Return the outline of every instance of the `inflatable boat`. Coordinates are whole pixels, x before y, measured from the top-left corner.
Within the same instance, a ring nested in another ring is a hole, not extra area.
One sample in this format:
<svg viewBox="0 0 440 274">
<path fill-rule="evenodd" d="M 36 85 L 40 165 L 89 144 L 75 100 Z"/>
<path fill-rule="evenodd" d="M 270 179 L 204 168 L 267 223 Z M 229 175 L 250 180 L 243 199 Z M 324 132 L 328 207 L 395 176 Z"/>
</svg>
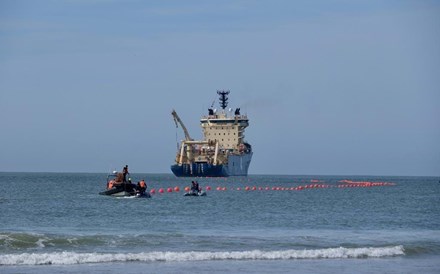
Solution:
<svg viewBox="0 0 440 274">
<path fill-rule="evenodd" d="M 190 191 L 188 192 L 187 192 L 183 195 L 186 196 L 206 196 L 206 192 L 204 191 Z"/>
<path fill-rule="evenodd" d="M 104 195 L 116 197 L 122 197 L 145 198 L 149 198 L 151 197 L 150 193 L 146 192 L 146 189 L 139 188 L 138 186 L 132 183 L 130 178 L 128 182 L 122 182 L 120 173 L 115 171 L 107 176 L 107 189 L 99 193 L 100 195 Z"/>
</svg>

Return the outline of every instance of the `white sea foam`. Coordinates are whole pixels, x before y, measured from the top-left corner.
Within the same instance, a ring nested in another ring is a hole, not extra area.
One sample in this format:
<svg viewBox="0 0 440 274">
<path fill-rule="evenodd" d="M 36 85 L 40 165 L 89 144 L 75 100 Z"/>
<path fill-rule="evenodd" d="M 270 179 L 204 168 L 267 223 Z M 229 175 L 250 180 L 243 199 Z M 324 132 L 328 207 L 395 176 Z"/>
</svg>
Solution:
<svg viewBox="0 0 440 274">
<path fill-rule="evenodd" d="M 134 261 L 146 262 L 165 261 L 197 261 L 220 260 L 278 260 L 301 259 L 322 259 L 383 257 L 404 255 L 404 250 L 403 246 L 393 246 L 390 247 L 343 248 L 345 247 L 309 250 L 291 250 L 269 251 L 256 250 L 248 251 L 214 252 L 198 252 L 194 251 L 188 252 L 153 252 L 131 253 L 87 253 L 65 252 L 43 253 L 28 253 L 0 255 L 0 265 L 44 265 L 48 264 L 63 265 L 94 263 L 123 262 Z"/>
</svg>

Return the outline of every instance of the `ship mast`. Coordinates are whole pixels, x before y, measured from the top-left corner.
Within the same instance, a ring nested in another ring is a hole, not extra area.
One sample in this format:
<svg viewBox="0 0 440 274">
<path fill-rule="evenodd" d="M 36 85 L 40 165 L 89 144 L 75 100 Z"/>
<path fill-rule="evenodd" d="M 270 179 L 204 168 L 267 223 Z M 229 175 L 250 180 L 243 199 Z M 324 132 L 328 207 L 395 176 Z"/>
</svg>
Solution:
<svg viewBox="0 0 440 274">
<path fill-rule="evenodd" d="M 220 107 L 221 105 L 222 109 L 225 109 L 227 107 L 228 103 L 228 99 L 227 95 L 231 92 L 229 90 L 225 91 L 227 90 L 217 90 L 217 94 L 221 95 L 220 96 L 219 101 L 220 99 Z"/>
<path fill-rule="evenodd" d="M 182 129 L 184 132 L 186 141 L 193 141 L 193 140 L 190 136 L 188 131 L 178 115 L 174 109 L 173 108 L 172 113 L 171 113 L 174 119 L 175 125 L 176 123 L 176 129 L 178 126 L 178 124 L 180 124 Z"/>
</svg>

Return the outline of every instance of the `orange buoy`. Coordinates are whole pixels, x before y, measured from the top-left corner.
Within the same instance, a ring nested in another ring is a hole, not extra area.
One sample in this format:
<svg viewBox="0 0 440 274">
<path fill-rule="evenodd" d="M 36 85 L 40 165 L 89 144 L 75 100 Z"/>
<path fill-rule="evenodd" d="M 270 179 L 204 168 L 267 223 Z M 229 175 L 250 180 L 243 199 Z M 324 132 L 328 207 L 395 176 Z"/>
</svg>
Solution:
<svg viewBox="0 0 440 274">
<path fill-rule="evenodd" d="M 187 185 L 184 189 L 186 193 L 187 192 L 190 191 L 190 187 L 188 186 Z"/>
<path fill-rule="evenodd" d="M 173 190 L 170 186 L 167 190 L 168 194 L 169 193 L 173 192 Z"/>
<path fill-rule="evenodd" d="M 162 188 L 160 188 L 159 191 L 159 193 L 164 193 L 164 189 Z"/>
<path fill-rule="evenodd" d="M 177 192 L 181 191 L 180 190 L 180 189 L 177 185 L 175 188 L 174 186 L 174 191 Z"/>
<path fill-rule="evenodd" d="M 154 188 L 150 190 L 151 195 L 152 194 L 156 194 L 154 193 L 156 192 Z"/>
<path fill-rule="evenodd" d="M 210 186 L 206 186 L 206 190 L 209 191 L 211 190 L 211 187 Z"/>
</svg>

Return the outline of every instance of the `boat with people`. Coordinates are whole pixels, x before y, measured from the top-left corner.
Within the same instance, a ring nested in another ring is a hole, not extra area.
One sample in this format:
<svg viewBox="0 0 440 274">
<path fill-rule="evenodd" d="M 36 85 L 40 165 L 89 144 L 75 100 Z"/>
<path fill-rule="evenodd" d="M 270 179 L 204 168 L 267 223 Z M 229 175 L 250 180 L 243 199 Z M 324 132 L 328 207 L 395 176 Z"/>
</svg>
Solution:
<svg viewBox="0 0 440 274">
<path fill-rule="evenodd" d="M 116 197 L 122 197 L 145 198 L 150 198 L 151 194 L 146 191 L 147 187 L 144 180 L 139 181 L 137 184 L 132 183 L 131 178 L 128 178 L 128 180 L 124 180 L 124 174 L 121 172 L 114 171 L 107 176 L 106 190 L 99 193 L 100 195 L 104 195 Z"/>
<path fill-rule="evenodd" d="M 202 190 L 202 189 L 199 185 L 197 181 L 192 181 L 191 186 L 191 188 L 188 187 L 184 190 L 188 190 L 187 191 L 184 195 L 185 196 L 206 196 L 206 192 Z"/>
</svg>

